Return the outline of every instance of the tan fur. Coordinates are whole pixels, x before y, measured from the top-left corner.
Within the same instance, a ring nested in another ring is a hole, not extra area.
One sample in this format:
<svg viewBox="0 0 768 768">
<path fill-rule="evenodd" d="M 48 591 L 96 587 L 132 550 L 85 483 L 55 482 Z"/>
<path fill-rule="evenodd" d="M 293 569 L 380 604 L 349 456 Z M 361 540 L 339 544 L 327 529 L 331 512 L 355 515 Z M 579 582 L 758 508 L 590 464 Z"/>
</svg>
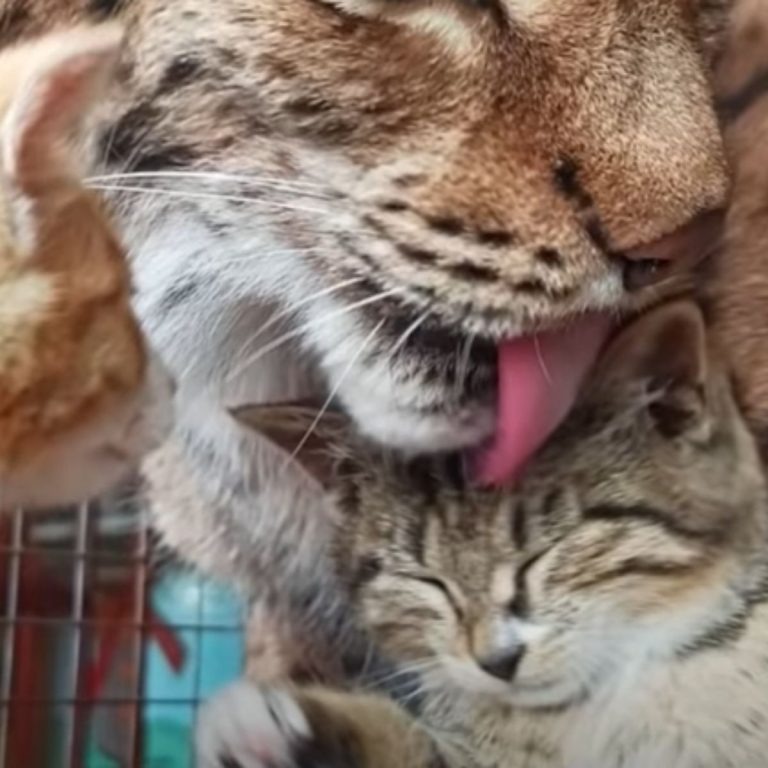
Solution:
<svg viewBox="0 0 768 768">
<path fill-rule="evenodd" d="M 705 334 L 702 316 L 692 304 L 680 302 L 659 308 L 633 323 L 612 342 L 572 414 L 512 489 L 483 492 L 465 487 L 446 458 L 405 465 L 367 447 L 335 421 L 319 427 L 317 439 L 328 441 L 336 457 L 334 473 L 323 475 L 339 518 L 332 555 L 342 588 L 377 652 L 396 663 L 387 677 L 369 673 L 366 661 L 351 693 L 311 687 L 285 688 L 280 692 L 283 717 L 264 704 L 280 689 L 241 683 L 212 703 L 198 733 L 202 767 L 222 766 L 228 754 L 246 768 L 262 768 L 271 764 L 420 768 L 646 768 L 652 764 L 682 768 L 762 768 L 768 748 L 768 590 L 768 495 L 757 448 L 736 406 L 722 352 Z M 300 412 L 286 408 L 286 419 L 257 408 L 238 415 L 273 434 L 277 420 L 287 430 Z M 376 701 L 365 687 L 387 691 L 391 697 Z M 404 685 L 409 674 L 421 678 L 415 693 Z M 307 467 L 318 467 L 316 446 Z"/>
<path fill-rule="evenodd" d="M 269 401 L 337 388 L 336 395 L 363 429 L 380 442 L 417 451 L 478 444 L 493 430 L 494 342 L 569 319 L 586 308 L 617 311 L 652 301 L 687 282 L 671 269 L 648 270 L 645 291 L 628 282 L 626 253 L 666 235 L 704 211 L 721 206 L 729 183 L 708 83 L 726 1 L 408 0 L 120 0 L 26 0 L 22 14 L 0 3 L 0 35 L 3 43 L 99 14 L 122 19 L 128 27 L 128 45 L 119 70 L 120 87 L 92 134 L 97 172 L 212 172 L 247 176 L 243 184 L 169 178 L 116 179 L 157 193 L 115 192 L 112 198 L 136 266 L 143 322 L 179 380 L 182 397 L 175 445 L 149 468 L 154 522 L 167 543 L 197 563 L 239 583 L 247 592 L 285 594 L 284 585 L 311 560 L 327 520 L 280 454 L 233 425 L 224 408 L 245 398 Z M 248 365 L 248 358 L 274 342 L 284 328 L 295 335 Z M 413 332 L 396 355 L 392 346 L 410 327 Z M 177 506 L 179 497 L 194 498 L 193 511 Z M 213 199 L 216 194 L 251 198 L 253 202 Z M 352 308 L 389 289 L 397 294 Z M 280 321 L 253 339 L 276 313 Z M 467 357 L 465 381 L 455 360 Z M 423 328 L 412 325 L 428 309 Z"/>
<path fill-rule="evenodd" d="M 502 1 L 506 21 L 494 25 L 492 12 L 464 7 L 461 2 L 401 4 L 370 0 L 329 3 L 229 0 L 226 7 L 209 8 L 194 0 L 168 6 L 163 0 L 133 0 L 116 5 L 130 27 L 131 52 L 123 69 L 125 98 L 139 104 L 154 90 L 151 103 L 166 113 L 147 117 L 154 145 L 174 147 L 225 169 L 234 150 L 257 158 L 264 174 L 287 179 L 315 176 L 313 167 L 330 147 L 337 147 L 349 167 L 325 170 L 327 187 L 351 193 L 346 210 L 385 239 L 438 255 L 433 265 L 397 252 L 378 257 L 367 239 L 349 231 L 327 267 L 343 272 L 361 267 L 357 250 L 366 250 L 375 263 L 374 279 L 411 288 L 407 299 L 421 305 L 432 292 L 440 296 L 434 313 L 483 333 L 517 332 L 535 322 L 549 323 L 588 307 L 618 304 L 620 264 L 605 257 L 653 241 L 724 201 L 726 176 L 719 132 L 711 106 L 707 68 L 711 29 L 718 25 L 726 3 L 693 3 L 689 12 L 666 0 L 630 5 L 604 0 L 585 6 L 563 2 L 533 3 L 531 9 Z M 85 3 L 74 0 L 50 5 L 38 0 L 6 36 L 24 34 L 54 20 L 83 16 Z M 195 47 L 200 73 L 177 90 L 161 86 L 186 50 L 182 46 L 191 30 L 205 29 L 206 44 Z M 298 247 L 326 243 L 317 221 L 284 213 L 276 223 Z M 563 194 L 554 180 L 563 163 L 574 170 L 585 196 Z M 559 251 L 565 263 L 560 269 L 536 260 L 541 248 Z M 591 283 L 613 275 L 617 284 L 595 296 Z M 457 50 L 446 28 L 456 28 L 470 44 Z M 249 86 L 259 96 L 254 104 L 245 97 Z M 482 321 L 463 307 L 486 314 Z"/>
<path fill-rule="evenodd" d="M 768 325 L 766 311 L 768 304 L 768 152 L 768 5 L 758 0 L 740 0 L 737 5 L 726 51 L 718 73 L 717 87 L 724 115 L 730 122 L 726 137 L 735 173 L 733 199 L 728 218 L 725 248 L 717 266 L 713 287 L 713 321 L 731 355 L 743 405 L 753 427 L 765 446 L 768 435 L 768 372 L 766 357 L 768 346 Z"/>
<path fill-rule="evenodd" d="M 179 379 L 184 399 L 176 445 L 166 460 L 150 467 L 155 521 L 168 543 L 253 592 L 265 589 L 265 574 L 288 577 L 300 562 L 274 564 L 272 553 L 305 532 L 308 542 L 318 537 L 300 518 L 314 502 L 283 469 L 280 457 L 233 426 L 223 408 L 244 398 L 278 399 L 316 393 L 339 382 L 337 397 L 376 440 L 413 451 L 476 444 L 489 436 L 493 423 L 494 342 L 568 320 L 585 309 L 621 310 L 648 303 L 688 282 L 689 267 L 649 270 L 638 289 L 625 256 L 722 204 L 729 183 L 708 80 L 727 1 L 521 0 L 290 0 L 129 0 L 95 3 L 85 0 L 27 0 L 23 12 L 0 15 L 0 37 L 7 43 L 61 24 L 107 14 L 126 22 L 129 43 L 120 68 L 120 88 L 92 135 L 96 168 L 107 173 L 200 171 L 244 175 L 243 184 L 140 176 L 122 182 L 159 193 L 117 192 L 112 195 L 139 274 L 143 321 Z M 176 507 L 177 483 L 157 470 L 177 460 L 194 496 L 210 509 L 193 531 Z M 250 365 L 245 359 L 283 332 L 282 321 L 252 340 L 276 310 L 295 335 Z M 467 348 L 467 381 L 457 381 L 456 349 Z M 412 335 L 395 356 L 392 344 L 410 327 Z M 687 236 L 673 250 L 692 250 Z M 367 301 L 383 291 L 395 291 L 384 300 Z M 412 325 L 428 309 L 423 328 Z M 320 321 L 336 311 L 337 323 Z"/>
<path fill-rule="evenodd" d="M 0 501 L 1 505 L 59 503 L 81 499 L 115 481 L 163 433 L 169 417 L 157 415 L 157 425 L 145 423 L 161 400 L 167 409 L 168 384 L 151 361 L 130 305 L 131 283 L 123 250 L 101 202 L 82 185 L 76 163 L 76 142 L 95 99 L 101 97 L 119 51 L 122 32 L 114 27 L 70 29 L 0 54 L 0 324 Z"/>
</svg>

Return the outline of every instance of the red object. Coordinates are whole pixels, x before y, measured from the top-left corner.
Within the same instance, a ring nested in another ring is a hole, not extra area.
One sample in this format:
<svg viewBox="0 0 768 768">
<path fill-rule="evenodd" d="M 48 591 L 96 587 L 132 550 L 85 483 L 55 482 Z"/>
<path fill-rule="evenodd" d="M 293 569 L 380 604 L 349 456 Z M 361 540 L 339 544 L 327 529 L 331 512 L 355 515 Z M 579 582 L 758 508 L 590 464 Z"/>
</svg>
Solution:
<svg viewBox="0 0 768 768">
<path fill-rule="evenodd" d="M 134 609 L 132 589 L 113 596 L 103 610 L 104 622 L 97 631 L 96 638 L 99 650 L 96 659 L 85 668 L 85 694 L 88 699 L 97 699 L 101 693 L 119 647 L 121 638 L 131 625 Z M 183 668 L 185 657 L 185 650 L 173 629 L 162 622 L 151 609 L 147 607 L 147 618 L 144 630 L 145 641 L 156 641 L 172 669 L 178 673 Z"/>
</svg>

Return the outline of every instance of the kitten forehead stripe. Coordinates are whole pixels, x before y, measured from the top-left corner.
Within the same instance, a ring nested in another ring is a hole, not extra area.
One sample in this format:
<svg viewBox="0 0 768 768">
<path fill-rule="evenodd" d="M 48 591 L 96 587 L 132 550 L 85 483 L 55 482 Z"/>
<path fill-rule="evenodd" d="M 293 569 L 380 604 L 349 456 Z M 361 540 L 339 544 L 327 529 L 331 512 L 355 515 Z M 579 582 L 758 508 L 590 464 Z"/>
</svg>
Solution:
<svg viewBox="0 0 768 768">
<path fill-rule="evenodd" d="M 586 573 L 581 577 L 570 582 L 570 589 L 575 592 L 595 587 L 601 584 L 628 576 L 637 576 L 651 579 L 660 577 L 677 576 L 694 571 L 700 563 L 680 563 L 649 558 L 636 557 L 628 559 L 616 566 L 602 571 L 598 570 L 593 573 Z"/>
<path fill-rule="evenodd" d="M 700 543 L 717 543 L 724 533 L 721 529 L 710 530 L 696 529 L 681 525 L 674 516 L 663 510 L 644 505 L 632 505 L 604 504 L 586 508 L 582 512 L 582 518 L 586 521 L 603 521 L 616 522 L 625 520 L 649 523 L 659 526 L 672 536 Z"/>
<path fill-rule="evenodd" d="M 512 514 L 512 526 L 511 530 L 513 543 L 517 550 L 523 551 L 528 541 L 527 521 L 528 511 L 525 503 L 521 501 L 513 507 Z"/>
</svg>

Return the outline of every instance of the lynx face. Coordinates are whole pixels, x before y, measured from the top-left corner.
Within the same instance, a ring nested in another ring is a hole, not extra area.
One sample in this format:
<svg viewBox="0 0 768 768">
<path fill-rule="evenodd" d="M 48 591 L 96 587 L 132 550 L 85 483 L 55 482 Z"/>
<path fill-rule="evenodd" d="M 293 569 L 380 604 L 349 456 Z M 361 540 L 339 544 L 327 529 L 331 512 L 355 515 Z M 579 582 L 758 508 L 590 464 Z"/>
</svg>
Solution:
<svg viewBox="0 0 768 768">
<path fill-rule="evenodd" d="M 491 2 L 366 0 L 229 0 L 214 5 L 198 1 L 131 0 L 101 10 L 126 18 L 130 31 L 121 92 L 96 138 L 105 173 L 136 173 L 113 178 L 119 211 L 136 257 L 142 315 L 195 406 L 210 386 L 225 403 L 256 391 L 267 401 L 308 386 L 331 389 L 365 433 L 384 443 L 415 451 L 471 446 L 496 433 L 502 474 L 519 453 L 528 454 L 566 410 L 598 344 L 590 330 L 585 344 L 535 334 L 579 326 L 584 312 L 616 312 L 677 288 L 676 266 L 709 246 L 688 223 L 721 206 L 727 185 L 720 135 L 711 102 L 708 74 L 728 2 L 648 0 L 637 5 L 611 0 L 495 0 Z M 7 37 L 83 12 L 71 0 L 57 7 L 35 0 L 22 20 L 8 25 Z M 202 443 L 221 426 L 216 421 L 194 430 Z M 556 387 L 538 376 L 540 348 Z M 281 321 L 260 330 L 274 305 Z"/>
<path fill-rule="evenodd" d="M 299 211 L 282 210 L 273 225 L 279 240 L 311 253 L 299 261 L 283 255 L 262 273 L 289 304 L 300 305 L 301 341 L 317 358 L 324 376 L 363 431 L 380 441 L 412 450 L 449 449 L 518 430 L 519 412 L 538 410 L 533 393 L 529 402 L 520 379 L 538 373 L 537 357 L 529 353 L 514 374 L 496 361 L 498 344 L 522 338 L 526 353 L 541 346 L 554 380 L 576 379 L 593 359 L 594 343 L 570 344 L 586 357 L 575 366 L 560 366 L 565 342 L 548 345 L 534 335 L 541 330 L 578 325 L 583 313 L 636 306 L 675 283 L 664 256 L 649 266 L 635 259 L 665 253 L 648 246 L 722 203 L 725 180 L 719 133 L 710 105 L 704 28 L 713 25 L 719 9 L 709 4 L 655 0 L 634 6 L 615 2 L 398 3 L 373 0 L 288 4 L 262 0 L 248 17 L 253 28 L 247 52 L 237 43 L 243 32 L 222 21 L 218 26 L 227 47 L 242 51 L 242 67 L 258 76 L 258 106 L 241 77 L 231 76 L 230 104 L 252 104 L 249 114 L 264 135 L 247 143 L 276 177 L 311 185 Z M 201 76 L 185 86 L 183 114 L 190 135 L 200 135 L 196 94 L 220 113 L 225 106 Z M 210 145 L 191 148 L 202 159 L 235 134 L 227 120 L 210 136 Z M 531 389 L 555 401 L 571 397 L 539 380 Z M 503 416 L 507 388 L 516 390 L 510 419 Z M 546 432 L 545 415 L 538 414 L 531 432 Z M 217 61 L 210 69 L 216 78 L 228 65 Z M 290 191 L 274 198 L 291 206 Z M 307 294 L 318 289 L 324 295 L 308 302 Z M 701 242 L 678 246 L 698 252 Z M 496 376 L 503 377 L 497 402 Z"/>
</svg>

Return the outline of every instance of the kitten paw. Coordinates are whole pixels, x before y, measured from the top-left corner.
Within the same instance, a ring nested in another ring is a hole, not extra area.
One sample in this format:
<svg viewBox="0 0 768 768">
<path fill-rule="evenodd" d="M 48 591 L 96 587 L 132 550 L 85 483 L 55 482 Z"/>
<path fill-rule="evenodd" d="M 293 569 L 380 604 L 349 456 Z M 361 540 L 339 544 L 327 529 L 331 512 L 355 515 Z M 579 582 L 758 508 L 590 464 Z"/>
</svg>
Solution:
<svg viewBox="0 0 768 768">
<path fill-rule="evenodd" d="M 242 680 L 229 686 L 210 700 L 201 710 L 196 731 L 197 768 L 292 768 L 297 765 L 295 757 L 304 743 L 311 739 L 311 730 L 306 718 L 295 698 L 287 691 L 261 687 Z"/>
</svg>

